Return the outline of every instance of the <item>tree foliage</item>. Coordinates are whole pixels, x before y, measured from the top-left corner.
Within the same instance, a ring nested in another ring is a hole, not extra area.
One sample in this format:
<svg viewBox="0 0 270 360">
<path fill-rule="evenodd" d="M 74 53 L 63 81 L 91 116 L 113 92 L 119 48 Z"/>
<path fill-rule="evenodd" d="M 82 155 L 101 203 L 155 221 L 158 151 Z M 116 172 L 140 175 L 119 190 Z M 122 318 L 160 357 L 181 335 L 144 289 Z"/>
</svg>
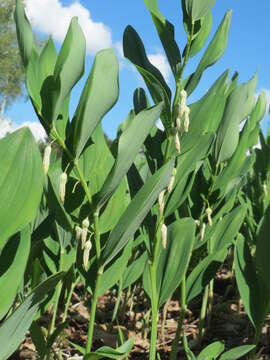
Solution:
<svg viewBox="0 0 270 360">
<path fill-rule="evenodd" d="M 1 0 L 0 7 L 0 111 L 2 116 L 7 105 L 9 105 L 18 97 L 22 95 L 23 91 L 23 87 L 24 71 L 17 44 L 16 30 L 13 18 L 13 13 L 15 2 L 14 0 Z"/>
</svg>

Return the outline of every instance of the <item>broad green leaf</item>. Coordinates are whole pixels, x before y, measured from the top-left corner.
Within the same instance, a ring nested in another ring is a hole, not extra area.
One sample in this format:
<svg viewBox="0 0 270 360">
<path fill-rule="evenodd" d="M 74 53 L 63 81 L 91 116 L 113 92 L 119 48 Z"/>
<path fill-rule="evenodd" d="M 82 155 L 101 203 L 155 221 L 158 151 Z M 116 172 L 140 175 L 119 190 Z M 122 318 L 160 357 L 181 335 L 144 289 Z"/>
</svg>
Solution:
<svg viewBox="0 0 270 360">
<path fill-rule="evenodd" d="M 243 345 L 231 349 L 225 352 L 221 355 L 220 360 L 234 360 L 238 359 L 242 357 L 248 353 L 256 347 L 256 345 Z"/>
<path fill-rule="evenodd" d="M 23 279 L 30 251 L 30 229 L 28 225 L 24 230 L 12 237 L 9 241 L 5 246 L 0 256 L 0 290 L 1 288 L 0 297 L 0 321 L 9 309 L 14 301 L 20 284 Z"/>
<path fill-rule="evenodd" d="M 189 55 L 190 58 L 194 57 L 203 47 L 210 34 L 212 27 L 213 17 L 211 12 L 209 12 L 206 16 L 201 19 L 201 27 L 197 35 L 193 41 L 192 40 Z"/>
<path fill-rule="evenodd" d="M 129 258 L 130 258 L 133 245 L 133 241 L 130 241 L 124 249 L 122 254 L 117 258 L 113 261 L 113 263 L 108 265 L 108 269 L 106 269 L 101 278 L 98 295 L 100 296 L 104 294 L 106 291 L 110 289 L 119 281 L 123 274 L 127 266 Z"/>
<path fill-rule="evenodd" d="M 168 184 L 171 176 L 174 160 L 170 161 L 172 162 L 166 164 L 158 171 L 154 175 L 148 179 L 132 200 L 123 214 L 115 227 L 110 234 L 101 258 L 101 262 L 104 266 L 111 261 L 127 243 L 132 237 L 150 210 L 161 192 Z"/>
<path fill-rule="evenodd" d="M 131 61 L 136 67 L 139 72 L 142 76 L 155 103 L 157 104 L 163 101 L 165 106 L 161 115 L 161 119 L 165 128 L 170 130 L 171 124 L 171 112 L 170 108 L 171 100 L 171 91 L 164 79 L 160 71 L 148 60 L 144 46 L 139 36 L 135 30 L 129 25 L 125 30 L 123 40 L 123 45 L 124 53 L 125 57 Z"/>
<path fill-rule="evenodd" d="M 242 121 L 250 114 L 254 105 L 254 94 L 257 83 L 257 75 L 255 75 L 250 81 L 241 85 L 234 90 L 230 95 L 227 102 L 222 120 L 220 126 L 218 130 L 217 138 L 215 146 L 215 157 L 217 162 L 219 163 L 230 158 L 233 154 L 237 147 L 239 139 L 239 126 Z"/>
<path fill-rule="evenodd" d="M 82 76 L 84 72 L 84 66 L 86 50 L 86 41 L 81 28 L 78 23 L 78 20 L 75 16 L 71 21 L 68 31 L 62 46 L 55 65 L 53 76 L 47 78 L 43 85 L 41 92 L 42 102 L 42 115 L 50 125 L 55 125 L 57 119 L 64 101 L 74 86 Z M 51 106 L 50 110 L 47 106 Z"/>
<path fill-rule="evenodd" d="M 175 40 L 175 34 L 174 26 L 164 17 L 160 11 L 158 4 L 158 0 L 144 0 L 145 4 L 150 12 L 157 31 L 168 59 L 170 65 L 176 80 L 178 76 L 181 66 L 181 55 L 177 44 Z"/>
<path fill-rule="evenodd" d="M 263 301 L 256 271 L 250 251 L 248 246 L 243 236 L 239 235 L 236 245 L 235 250 L 235 273 L 237 284 L 241 298 L 245 307 L 246 312 L 255 328 L 255 329 L 259 329 L 264 316 Z M 257 296 L 253 296 L 254 293 Z"/>
<path fill-rule="evenodd" d="M 41 51 L 39 59 L 40 83 L 42 84 L 47 77 L 53 75 L 55 66 L 57 59 L 57 52 L 52 38 L 50 35 L 49 39 L 44 46 Z"/>
<path fill-rule="evenodd" d="M 47 346 L 45 336 L 42 331 L 42 330 L 35 320 L 33 322 L 29 329 L 31 338 L 36 349 L 40 358 L 40 359 L 44 359 L 44 357 L 46 354 L 47 350 Z"/>
<path fill-rule="evenodd" d="M 224 342 L 220 341 L 216 341 L 209 345 L 201 351 L 197 358 L 197 360 L 209 360 L 216 359 L 225 349 L 225 347 Z"/>
<path fill-rule="evenodd" d="M 39 56 L 36 50 L 34 49 L 31 54 L 31 56 L 25 70 L 26 83 L 26 87 L 31 100 L 34 107 L 35 108 L 38 115 L 41 113 L 41 99 L 40 92 L 41 84 L 40 80 L 39 63 Z"/>
<path fill-rule="evenodd" d="M 19 46 L 22 59 L 24 66 L 28 66 L 27 65 L 30 59 L 34 44 L 34 38 L 30 23 L 29 22 L 25 14 L 25 12 L 21 0 L 16 0 L 16 5 L 14 15 L 15 20 L 16 24 L 17 36 Z"/>
<path fill-rule="evenodd" d="M 264 217 L 262 218 L 261 223 L 258 230 L 257 238 L 256 261 L 256 268 L 258 269 L 259 273 L 263 280 L 264 285 L 270 294 L 270 286 L 269 282 L 270 274 L 270 261 L 269 263 L 270 245 L 269 237 L 270 229 L 270 205 L 265 213 Z"/>
<path fill-rule="evenodd" d="M 207 92 L 201 99 L 190 105 L 190 124 L 188 133 L 184 134 L 183 137 L 183 141 L 190 141 L 190 139 L 200 136 L 205 133 L 210 132 L 216 133 L 222 119 L 224 111 L 227 98 L 226 92 L 228 87 L 227 83 L 229 71 L 225 71 L 215 82 Z M 186 138 L 188 140 L 184 140 Z"/>
<path fill-rule="evenodd" d="M 79 159 L 79 166 L 82 171 L 87 182 L 89 182 L 89 188 L 93 196 L 100 190 L 110 171 L 113 165 L 115 160 L 113 156 L 106 143 L 101 122 L 96 128 L 93 133 L 91 137 L 91 144 L 85 148 Z M 71 173 L 78 181 L 79 179 L 77 173 L 75 171 Z"/>
<path fill-rule="evenodd" d="M 211 10 L 214 4 L 215 4 L 215 0 L 185 0 L 185 5 L 187 13 L 193 22 L 200 19 L 207 15 Z"/>
<path fill-rule="evenodd" d="M 61 80 L 61 96 L 63 99 L 68 95 L 70 91 L 84 73 L 84 68 L 86 49 L 86 41 L 84 35 L 80 26 L 78 23 L 78 17 L 73 17 L 70 24 L 68 31 L 62 46 L 55 65 L 54 75 L 57 79 L 58 76 Z"/>
<path fill-rule="evenodd" d="M 209 283 L 214 277 L 218 269 L 225 259 L 227 255 L 227 249 L 228 248 L 224 247 L 216 253 L 209 255 L 202 260 L 192 271 L 190 275 L 188 276 L 186 284 L 186 293 L 187 303 L 188 303 L 197 296 L 202 293 L 203 290 Z"/>
<path fill-rule="evenodd" d="M 146 138 L 160 115 L 163 108 L 163 103 L 162 103 L 139 113 L 133 120 L 126 130 L 122 134 L 119 140 L 117 157 L 115 163 L 108 176 L 97 197 L 97 202 L 100 207 L 107 201 L 118 186 L 132 164 Z"/>
<path fill-rule="evenodd" d="M 161 249 L 161 256 L 165 255 L 166 259 L 165 264 L 165 268 L 163 269 L 162 280 L 159 297 L 159 307 L 161 307 L 170 297 L 179 285 L 187 270 L 192 251 L 193 244 L 195 236 L 195 223 L 193 219 L 189 218 L 178 220 L 168 226 L 167 243 L 166 249 Z M 159 266 L 157 270 L 162 271 Z"/>
<path fill-rule="evenodd" d="M 205 69 L 211 66 L 217 62 L 223 54 L 227 46 L 228 37 L 231 20 L 232 11 L 228 11 L 225 15 L 219 27 L 210 43 L 207 48 L 196 70 L 188 79 L 185 86 L 186 91 L 190 95 L 194 90 L 198 84 Z"/>
<path fill-rule="evenodd" d="M 118 99 L 119 93 L 118 75 L 119 71 L 118 62 L 113 49 L 107 49 L 98 52 L 95 58 L 93 66 L 84 88 L 72 122 L 74 127 L 73 138 L 73 151 L 77 159 L 82 152 L 92 133 L 107 112 L 111 109 Z"/>
<path fill-rule="evenodd" d="M 134 283 L 139 279 L 143 272 L 145 268 L 146 263 L 148 259 L 148 255 L 146 251 L 142 254 L 142 255 L 130 264 L 127 268 L 123 276 L 123 290 L 125 289 Z"/>
<path fill-rule="evenodd" d="M 183 153 L 177 160 L 177 173 L 175 178 L 175 182 L 174 189 L 168 199 L 165 210 L 165 216 L 169 216 L 171 214 L 180 206 L 183 201 L 183 180 L 186 182 L 191 173 L 196 170 L 197 163 L 201 160 L 206 157 L 209 150 L 213 141 L 213 134 L 207 134 L 201 136 L 199 144 L 198 143 L 189 150 Z"/>
<path fill-rule="evenodd" d="M 16 350 L 20 344 L 24 337 L 27 331 L 31 325 L 34 319 L 40 303 L 50 291 L 54 289 L 57 284 L 63 277 L 64 273 L 59 273 L 47 279 L 31 292 L 31 293 L 15 311 L 1 324 L 0 329 L 0 356 L 1 360 L 5 360 L 9 358 Z"/>
<path fill-rule="evenodd" d="M 261 93 L 254 108 L 251 113 L 245 124 L 240 137 L 239 143 L 233 155 L 228 164 L 218 176 L 214 186 L 213 190 L 219 189 L 221 194 L 219 195 L 223 196 L 240 184 L 243 178 L 249 170 L 253 163 L 252 156 L 247 158 L 246 154 L 250 147 L 256 145 L 258 142 L 258 137 L 260 129 L 260 123 L 265 113 L 266 103 L 265 94 Z"/>
<path fill-rule="evenodd" d="M 126 195 L 127 187 L 126 181 L 124 178 L 108 202 L 105 209 L 101 215 L 100 218 L 99 223 L 100 233 L 105 233 L 113 229 L 114 227 L 125 210 L 127 206 L 127 193 Z"/>
<path fill-rule="evenodd" d="M 213 224 L 208 233 L 207 236 L 208 241 L 211 242 L 211 247 L 213 252 L 217 252 L 225 246 L 228 246 L 233 243 L 236 236 L 241 227 L 245 217 L 248 208 L 244 205 L 240 205 L 222 218 L 221 220 L 217 218 L 217 222 Z"/>
<path fill-rule="evenodd" d="M 43 188 L 43 174 L 41 158 L 39 150 L 34 138 L 29 129 L 25 127 L 7 136 L 0 140 L 0 226 L 1 230 L 0 237 L 0 253 L 10 236 L 23 229 L 29 222 L 33 220 L 38 210 Z"/>
<path fill-rule="evenodd" d="M 122 345 L 116 349 L 106 346 L 102 347 L 94 352 L 89 353 L 84 356 L 83 360 L 89 360 L 110 359 L 122 359 L 126 357 L 132 349 L 134 342 L 134 338 L 131 338 Z"/>
</svg>

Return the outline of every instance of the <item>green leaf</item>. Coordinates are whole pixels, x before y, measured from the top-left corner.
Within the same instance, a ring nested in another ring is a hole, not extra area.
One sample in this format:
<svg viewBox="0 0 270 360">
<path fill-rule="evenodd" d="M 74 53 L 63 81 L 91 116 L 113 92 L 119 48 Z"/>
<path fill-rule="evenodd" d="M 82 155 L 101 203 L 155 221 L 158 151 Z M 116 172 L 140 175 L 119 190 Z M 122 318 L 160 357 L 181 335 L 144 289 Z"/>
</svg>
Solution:
<svg viewBox="0 0 270 360">
<path fill-rule="evenodd" d="M 43 47 L 39 57 L 39 61 L 40 81 L 41 85 L 42 85 L 45 79 L 50 76 L 53 75 L 55 66 L 57 59 L 57 52 L 52 38 L 50 35 L 49 39 Z"/>
<path fill-rule="evenodd" d="M 105 209 L 102 213 L 100 217 L 99 223 L 100 233 L 105 233 L 113 229 L 113 227 L 114 227 L 125 210 L 127 206 L 127 193 L 126 195 L 127 187 L 126 181 L 124 178 L 108 202 Z"/>
<path fill-rule="evenodd" d="M 132 348 L 134 343 L 134 338 L 132 337 L 122 345 L 119 348 L 115 349 L 112 348 L 107 346 L 102 347 L 94 352 L 89 353 L 84 356 L 83 360 L 89 360 L 110 359 L 119 359 L 119 360 L 124 358 L 128 355 Z"/>
<path fill-rule="evenodd" d="M 43 359 L 47 352 L 47 346 L 44 334 L 43 334 L 42 330 L 35 320 L 33 322 L 29 329 L 31 338 L 36 349 L 41 360 L 42 359 Z"/>
<path fill-rule="evenodd" d="M 25 14 L 25 12 L 21 0 L 16 0 L 16 5 L 14 15 L 15 20 L 16 24 L 17 36 L 19 46 L 22 59 L 24 66 L 27 66 L 28 62 L 29 62 L 34 44 L 34 38 L 30 23 L 29 22 Z"/>
<path fill-rule="evenodd" d="M 215 157 L 217 162 L 219 163 L 230 158 L 233 154 L 237 147 L 239 139 L 239 126 L 242 121 L 250 114 L 254 105 L 254 92 L 256 88 L 257 82 L 257 75 L 255 75 L 249 82 L 242 84 L 233 91 L 230 95 L 227 101 L 226 107 L 224 113 L 220 126 L 218 130 L 217 138 L 215 148 Z"/>
<path fill-rule="evenodd" d="M 223 217 L 222 220 L 218 219 L 216 223 L 211 227 L 207 235 L 207 239 L 211 242 L 211 246 L 213 253 L 218 251 L 225 246 L 227 247 L 234 242 L 234 240 L 243 223 L 247 211 L 247 207 L 244 205 L 240 205 L 228 214 Z"/>
<path fill-rule="evenodd" d="M 150 12 L 157 31 L 168 59 L 170 65 L 174 75 L 177 80 L 179 72 L 181 68 L 181 55 L 177 44 L 175 40 L 175 33 L 174 26 L 164 17 L 160 11 L 158 4 L 158 0 L 144 0 L 145 4 Z"/>
<path fill-rule="evenodd" d="M 92 133 L 107 112 L 111 109 L 118 99 L 119 93 L 118 75 L 119 71 L 118 62 L 113 49 L 106 49 L 97 53 L 92 69 L 82 93 L 79 103 L 72 121 L 72 125 L 74 126 L 73 139 L 73 150 L 74 154 L 78 159 L 82 152 Z"/>
<path fill-rule="evenodd" d="M 210 43 L 207 48 L 195 72 L 188 78 L 185 88 L 189 96 L 192 93 L 198 84 L 205 69 L 211 66 L 217 62 L 223 54 L 227 46 L 228 37 L 231 20 L 232 11 L 228 11 L 225 15 L 219 27 Z"/>
<path fill-rule="evenodd" d="M 163 107 L 163 103 L 148 109 L 140 112 L 132 121 L 126 130 L 122 134 L 119 140 L 117 157 L 115 163 L 108 176 L 97 197 L 97 202 L 100 207 L 107 201 L 118 186 L 132 164 L 142 145 L 161 113 Z"/>
<path fill-rule="evenodd" d="M 48 77 L 44 83 L 41 91 L 42 103 L 42 115 L 49 125 L 55 125 L 57 119 L 64 101 L 74 86 L 82 76 L 84 72 L 84 66 L 86 50 L 86 43 L 84 35 L 78 23 L 78 20 L 75 16 L 71 21 L 69 28 L 55 65 L 53 77 Z M 50 110 L 47 106 L 51 106 Z"/>
<path fill-rule="evenodd" d="M 185 0 L 185 6 L 187 13 L 193 22 L 200 19 L 207 15 L 211 10 L 214 4 L 215 4 L 215 0 Z"/>
<path fill-rule="evenodd" d="M 239 235 L 236 245 L 235 250 L 235 273 L 237 284 L 241 298 L 245 307 L 246 312 L 255 328 L 255 329 L 259 329 L 264 316 L 263 300 L 262 298 L 255 267 L 253 261 L 249 248 L 243 236 Z M 257 296 L 253 296 L 254 293 Z"/>
<path fill-rule="evenodd" d="M 103 295 L 106 291 L 112 288 L 122 276 L 127 266 L 129 258 L 130 258 L 133 245 L 133 241 L 130 241 L 124 249 L 122 254 L 117 258 L 114 260 L 112 264 L 109 264 L 108 269 L 106 269 L 104 273 L 102 275 L 99 288 L 98 295 L 99 296 Z"/>
<path fill-rule="evenodd" d="M 170 108 L 171 102 L 171 91 L 164 79 L 160 71 L 148 60 L 143 43 L 136 31 L 129 25 L 125 30 L 123 38 L 123 48 L 125 57 L 131 61 L 136 67 L 139 72 L 142 76 L 155 103 L 160 103 L 162 100 L 164 103 L 164 108 L 161 117 L 161 119 L 166 129 L 170 129 L 171 125 L 171 112 Z"/>
<path fill-rule="evenodd" d="M 188 178 L 191 174 L 196 169 L 197 163 L 205 157 L 206 157 L 209 150 L 213 141 L 213 135 L 211 134 L 201 135 L 200 142 L 184 153 L 177 159 L 177 173 L 175 179 L 175 183 L 173 191 L 169 197 L 166 205 L 165 212 L 166 217 L 170 215 L 183 203 L 184 199 L 184 192 L 185 188 L 184 186 L 187 182 Z"/>
<path fill-rule="evenodd" d="M 0 140 L 0 171 L 1 175 L 0 182 L 0 226 L 1 230 L 0 239 L 0 254 L 9 237 L 24 228 L 29 222 L 33 220 L 37 212 L 41 197 L 43 188 L 43 175 L 41 157 L 38 147 L 33 136 L 28 128 L 23 128 L 9 135 Z"/>
<path fill-rule="evenodd" d="M 165 267 L 163 270 L 162 280 L 159 297 L 159 307 L 161 307 L 172 295 L 182 280 L 186 273 L 192 251 L 194 239 L 195 239 L 195 223 L 193 219 L 189 218 L 178 220 L 168 226 L 167 241 L 166 249 L 161 249 L 161 257 L 166 256 Z M 158 265 L 159 272 L 162 271 Z"/>
<path fill-rule="evenodd" d="M 134 259 L 131 263 L 127 268 L 123 276 L 123 290 L 125 289 L 134 283 L 139 279 L 143 272 L 145 268 L 146 263 L 148 259 L 148 255 L 146 251 L 141 255 L 141 256 L 134 261 Z"/>
<path fill-rule="evenodd" d="M 197 358 L 197 360 L 209 360 L 216 359 L 225 349 L 225 347 L 224 342 L 220 341 L 217 341 L 209 345 L 201 351 Z"/>
<path fill-rule="evenodd" d="M 248 353 L 256 347 L 256 345 L 242 345 L 229 350 L 225 352 L 221 355 L 220 360 L 235 360 L 240 358 Z"/>
<path fill-rule="evenodd" d="M 229 71 L 225 71 L 215 82 L 207 92 L 201 99 L 190 105 L 190 124 L 188 133 L 183 135 L 183 142 L 185 137 L 188 138 L 186 141 L 190 141 L 190 139 L 195 138 L 205 133 L 210 132 L 216 133 L 223 115 L 227 98 L 227 94 L 226 94 L 228 86 L 227 83 Z"/>
<path fill-rule="evenodd" d="M 0 290 L 1 288 L 0 297 L 0 321 L 9 309 L 14 301 L 20 284 L 23 279 L 30 251 L 30 228 L 28 225 L 22 232 L 17 234 L 11 238 L 4 248 L 0 256 Z"/>
<path fill-rule="evenodd" d="M 262 277 L 264 285 L 268 292 L 270 292 L 270 286 L 269 282 L 270 272 L 270 264 L 269 260 L 270 248 L 269 234 L 270 230 L 270 205 L 266 211 L 261 221 L 258 231 L 257 239 L 256 258 L 256 267 L 258 270 L 260 276 Z"/>
<path fill-rule="evenodd" d="M 209 12 L 206 16 L 201 19 L 201 27 L 197 35 L 194 40 L 192 40 L 190 49 L 189 54 L 189 58 L 191 58 L 195 56 L 203 47 L 210 34 L 212 27 L 213 17 L 211 12 Z"/>
<path fill-rule="evenodd" d="M 227 255 L 227 248 L 225 247 L 215 253 L 210 255 L 209 255 L 202 260 L 192 271 L 190 275 L 188 276 L 186 284 L 186 293 L 187 303 L 188 303 L 197 296 L 202 293 L 203 290 L 209 283 L 215 275 L 218 269 L 225 259 Z"/>
<path fill-rule="evenodd" d="M 8 359 L 16 350 L 32 323 L 34 319 L 40 303 L 49 292 L 54 289 L 57 284 L 63 277 L 64 273 L 59 273 L 47 279 L 31 292 L 31 293 L 17 309 L 1 324 L 0 329 L 0 358 L 4 360 Z"/>
<path fill-rule="evenodd" d="M 127 243 L 132 237 L 150 210 L 161 192 L 168 184 L 171 176 L 174 160 L 173 160 L 165 165 L 145 182 L 145 183 L 132 200 L 123 214 L 115 227 L 110 234 L 101 258 L 101 264 L 105 265 L 111 261 Z"/>
<path fill-rule="evenodd" d="M 40 91 L 41 85 L 40 81 L 39 62 L 39 56 L 36 50 L 34 49 L 31 54 L 31 56 L 25 70 L 26 83 L 26 87 L 29 95 L 31 99 L 33 105 L 38 115 L 40 114 L 41 110 L 41 100 Z"/>
</svg>

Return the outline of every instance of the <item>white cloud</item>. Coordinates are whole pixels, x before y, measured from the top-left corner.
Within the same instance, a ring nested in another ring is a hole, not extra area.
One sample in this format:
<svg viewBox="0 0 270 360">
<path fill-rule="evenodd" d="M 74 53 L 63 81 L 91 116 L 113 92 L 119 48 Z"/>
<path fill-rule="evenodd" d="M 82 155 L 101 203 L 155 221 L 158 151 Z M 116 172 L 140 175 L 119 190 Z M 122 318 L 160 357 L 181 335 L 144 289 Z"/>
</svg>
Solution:
<svg viewBox="0 0 270 360">
<path fill-rule="evenodd" d="M 112 46 L 112 39 L 111 30 L 101 22 L 96 22 L 91 18 L 91 14 L 89 10 L 77 1 L 68 6 L 64 6 L 59 0 L 25 0 L 27 15 L 34 29 L 48 35 L 52 35 L 54 39 L 60 42 L 64 40 L 70 21 L 73 16 L 77 16 L 86 38 L 87 47 L 87 51 L 92 54 L 102 49 L 107 48 Z"/>
<path fill-rule="evenodd" d="M 25 122 L 20 125 L 18 125 L 14 123 L 9 119 L 4 119 L 0 118 L 0 139 L 2 138 L 9 133 L 11 133 L 23 127 L 28 127 L 31 131 L 37 142 L 40 141 L 45 141 L 45 140 L 47 136 L 45 131 L 41 124 L 37 122 L 30 122 L 32 121 Z"/>
<path fill-rule="evenodd" d="M 166 58 L 162 53 L 157 53 L 155 54 L 148 54 L 148 58 L 151 63 L 158 68 L 164 77 L 164 78 L 167 82 L 169 81 L 171 72 L 170 67 Z"/>
</svg>

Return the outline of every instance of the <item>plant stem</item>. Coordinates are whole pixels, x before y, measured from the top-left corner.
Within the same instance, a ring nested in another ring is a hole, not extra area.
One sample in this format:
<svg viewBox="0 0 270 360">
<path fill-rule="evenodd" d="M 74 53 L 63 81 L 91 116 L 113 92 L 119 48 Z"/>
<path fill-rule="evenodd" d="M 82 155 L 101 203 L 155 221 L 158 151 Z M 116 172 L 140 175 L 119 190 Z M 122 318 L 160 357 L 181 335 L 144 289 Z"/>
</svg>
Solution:
<svg viewBox="0 0 270 360">
<path fill-rule="evenodd" d="M 208 294 L 209 288 L 208 284 L 205 288 L 203 298 L 200 315 L 199 326 L 199 332 L 197 342 L 197 346 L 200 347 L 201 345 L 202 338 L 204 334 L 204 327 L 206 315 L 207 306 L 208 298 Z"/>
<path fill-rule="evenodd" d="M 64 151 L 68 157 L 70 161 L 74 163 L 74 166 L 78 175 L 81 184 L 84 190 L 87 197 L 89 203 L 92 208 L 92 197 L 87 185 L 86 181 L 82 172 L 80 168 L 78 163 L 78 159 L 74 158 L 74 157 L 67 147 L 64 141 L 58 133 L 56 129 L 53 129 L 53 135 L 56 139 L 58 143 Z"/>
<path fill-rule="evenodd" d="M 162 320 L 161 333 L 162 341 L 164 342 L 165 338 L 164 340 L 165 334 L 165 327 L 167 315 L 168 309 L 169 304 L 171 300 L 171 297 L 170 297 L 165 304 L 163 310 L 163 316 Z"/>
<path fill-rule="evenodd" d="M 173 110 L 175 113 L 178 103 L 179 103 L 180 95 L 182 88 L 182 79 L 183 75 L 187 62 L 189 58 L 190 50 L 193 37 L 195 24 L 194 25 L 194 21 L 192 24 L 190 33 L 188 39 L 185 55 L 183 64 L 180 71 L 177 83 L 176 84 L 176 90 L 173 103 Z M 177 116 L 176 114 L 175 119 Z"/>
<path fill-rule="evenodd" d="M 72 284 L 69 292 L 68 295 L 65 306 L 65 308 L 63 316 L 63 322 L 65 322 L 67 317 L 68 311 L 70 304 L 73 292 L 79 281 L 79 277 L 78 277 L 73 284 Z"/>
<path fill-rule="evenodd" d="M 96 312 L 98 296 L 98 291 L 101 277 L 102 273 L 100 272 L 98 272 L 95 285 L 95 288 L 91 305 L 90 316 L 89 326 L 88 330 L 87 343 L 85 351 L 85 355 L 89 353 L 91 350 L 93 341 L 94 325 Z"/>
<path fill-rule="evenodd" d="M 85 354 L 88 354 L 91 350 L 93 340 L 94 326 L 96 311 L 98 298 L 99 286 L 101 277 L 103 272 L 103 268 L 100 265 L 101 248 L 100 243 L 99 219 L 99 214 L 97 210 L 94 214 L 94 227 L 95 239 L 96 253 L 98 269 L 93 296 L 90 313 L 90 318 L 88 332 L 86 349 L 85 350 Z"/>
<path fill-rule="evenodd" d="M 156 349 L 157 335 L 158 315 L 157 291 L 156 286 L 156 267 L 155 263 L 154 263 L 150 265 L 151 288 L 152 290 L 151 304 L 152 316 L 151 341 L 150 348 L 150 355 L 149 359 L 151 360 L 155 360 L 156 358 Z"/>
<path fill-rule="evenodd" d="M 53 333 L 55 329 L 55 325 L 58 308 L 60 296 L 62 288 L 62 281 L 58 283 L 56 291 L 54 300 L 53 313 L 50 329 L 49 334 L 49 336 Z M 63 268 L 63 260 L 64 250 L 61 249 L 60 251 L 59 268 L 59 272 L 61 272 Z"/>
<path fill-rule="evenodd" d="M 117 298 L 114 308 L 112 319 L 112 323 L 114 322 L 117 315 L 121 299 L 122 291 L 123 281 L 123 277 L 121 277 L 119 281 L 118 290 Z"/>
<path fill-rule="evenodd" d="M 179 341 L 180 339 L 181 331 L 182 329 L 183 335 L 183 342 L 185 353 L 187 358 L 189 358 L 188 351 L 189 353 L 189 349 L 186 337 L 185 336 L 185 331 L 183 328 L 186 311 L 186 280 L 185 275 L 181 283 L 181 310 L 180 315 L 178 319 L 178 324 L 176 333 L 172 346 L 172 348 L 170 356 L 170 360 L 176 360 L 177 358 L 177 353 Z"/>
</svg>

